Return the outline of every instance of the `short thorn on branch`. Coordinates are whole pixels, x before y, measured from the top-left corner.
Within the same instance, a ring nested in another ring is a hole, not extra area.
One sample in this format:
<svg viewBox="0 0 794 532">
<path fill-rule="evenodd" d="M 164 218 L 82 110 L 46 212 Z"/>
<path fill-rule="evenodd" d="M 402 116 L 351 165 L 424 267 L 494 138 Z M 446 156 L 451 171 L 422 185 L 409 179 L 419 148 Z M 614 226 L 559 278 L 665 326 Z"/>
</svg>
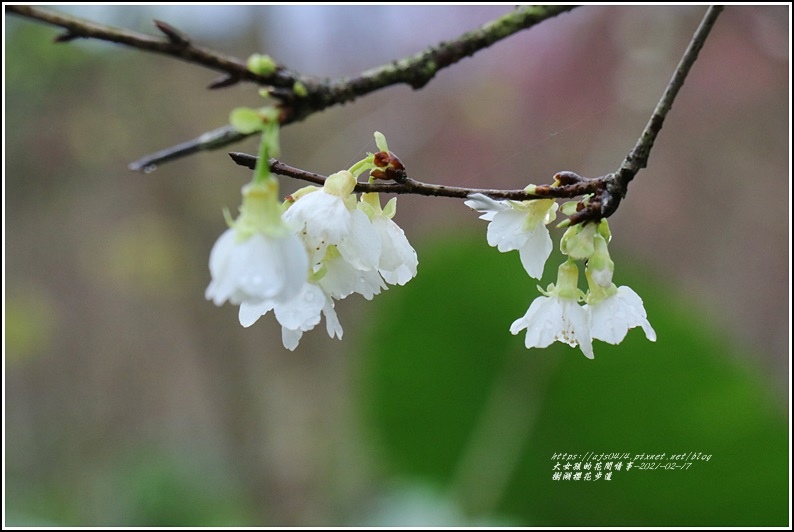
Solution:
<svg viewBox="0 0 794 532">
<path fill-rule="evenodd" d="M 189 38 L 169 24 L 158 20 L 153 20 L 155 25 L 169 40 L 173 44 L 184 46 L 188 46 L 191 44 Z"/>
</svg>

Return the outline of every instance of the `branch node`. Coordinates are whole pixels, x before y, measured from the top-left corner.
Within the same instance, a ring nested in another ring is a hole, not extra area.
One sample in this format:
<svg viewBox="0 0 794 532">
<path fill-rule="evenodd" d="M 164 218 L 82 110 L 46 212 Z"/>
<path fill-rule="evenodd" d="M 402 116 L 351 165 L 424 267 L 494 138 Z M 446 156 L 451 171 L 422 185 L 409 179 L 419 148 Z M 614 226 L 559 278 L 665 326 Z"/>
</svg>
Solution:
<svg viewBox="0 0 794 532">
<path fill-rule="evenodd" d="M 553 176 L 555 180 L 561 185 L 569 185 L 576 184 L 581 182 L 586 179 L 573 172 L 569 171 L 562 171 L 557 173 Z"/>
</svg>

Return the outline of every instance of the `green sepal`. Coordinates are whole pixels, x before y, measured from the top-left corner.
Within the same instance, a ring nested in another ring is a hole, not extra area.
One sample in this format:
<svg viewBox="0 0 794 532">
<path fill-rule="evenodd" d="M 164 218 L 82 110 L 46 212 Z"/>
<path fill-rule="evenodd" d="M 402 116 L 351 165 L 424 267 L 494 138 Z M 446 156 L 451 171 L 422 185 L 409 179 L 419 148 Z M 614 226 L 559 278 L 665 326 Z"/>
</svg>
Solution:
<svg viewBox="0 0 794 532">
<path fill-rule="evenodd" d="M 388 146 L 384 135 L 377 131 L 374 134 L 376 144 L 379 150 L 383 152 L 388 152 Z"/>
<path fill-rule="evenodd" d="M 563 214 L 567 216 L 571 216 L 577 212 L 577 207 L 579 203 L 578 201 L 569 201 L 562 204 L 561 210 Z"/>
<path fill-rule="evenodd" d="M 383 209 L 383 214 L 389 218 L 393 218 L 396 214 L 396 206 L 397 198 L 393 196 L 387 203 Z"/>
<path fill-rule="evenodd" d="M 231 110 L 229 117 L 229 121 L 234 129 L 243 134 L 251 134 L 260 131 L 264 128 L 263 118 L 259 110 L 246 107 L 239 107 Z"/>
</svg>

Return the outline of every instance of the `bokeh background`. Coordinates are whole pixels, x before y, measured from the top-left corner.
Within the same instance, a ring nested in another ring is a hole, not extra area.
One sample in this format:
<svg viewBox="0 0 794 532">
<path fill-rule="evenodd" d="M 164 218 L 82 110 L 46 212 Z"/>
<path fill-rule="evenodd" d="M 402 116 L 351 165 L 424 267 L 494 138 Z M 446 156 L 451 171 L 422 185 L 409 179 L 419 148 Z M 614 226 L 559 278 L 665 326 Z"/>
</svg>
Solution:
<svg viewBox="0 0 794 532">
<path fill-rule="evenodd" d="M 524 275 L 517 254 L 500 254 L 485 243 L 485 223 L 458 200 L 400 196 L 397 220 L 419 252 L 419 276 L 405 287 L 394 287 L 371 302 L 352 297 L 336 305 L 345 331 L 343 341 L 328 339 L 322 326 L 305 336 L 295 353 L 284 350 L 272 315 L 243 330 L 233 306 L 216 307 L 204 299 L 209 249 L 225 227 L 221 208 L 237 209 L 240 188 L 251 176 L 219 150 L 172 162 L 145 176 L 126 170 L 130 161 L 224 124 L 232 107 L 261 105 L 255 87 L 245 85 L 214 91 L 203 89 L 217 74 L 176 60 L 97 42 L 51 43 L 57 30 L 9 15 L 4 24 L 5 153 L 5 503 L 9 525 L 121 526 L 472 525 L 567 526 L 783 526 L 789 523 L 790 241 L 789 92 L 790 6 L 728 7 L 720 17 L 666 122 L 646 168 L 611 221 L 615 279 L 640 293 L 659 340 L 651 344 L 635 329 L 619 347 L 595 342 L 595 361 L 564 345 L 529 351 L 507 329 L 537 295 L 534 281 Z M 515 188 L 548 181 L 560 169 L 595 177 L 614 170 L 636 140 L 706 8 L 593 6 L 577 9 L 510 38 L 442 72 L 423 90 L 395 86 L 289 126 L 282 133 L 282 159 L 292 165 L 325 174 L 347 167 L 374 147 L 372 132 L 381 130 L 416 179 L 451 185 Z M 112 7 L 57 7 L 94 20 L 154 34 L 151 19 L 165 20 L 203 44 L 241 58 L 260 51 L 299 72 L 331 77 L 351 75 L 451 38 L 507 12 L 511 6 Z M 712 457 L 681 470 L 624 470 L 598 482 L 552 481 L 553 453 L 700 454 Z M 559 255 L 552 255 L 541 285 L 553 282 Z M 255 139 L 228 148 L 255 153 Z M 303 185 L 283 179 L 285 194 Z"/>
</svg>

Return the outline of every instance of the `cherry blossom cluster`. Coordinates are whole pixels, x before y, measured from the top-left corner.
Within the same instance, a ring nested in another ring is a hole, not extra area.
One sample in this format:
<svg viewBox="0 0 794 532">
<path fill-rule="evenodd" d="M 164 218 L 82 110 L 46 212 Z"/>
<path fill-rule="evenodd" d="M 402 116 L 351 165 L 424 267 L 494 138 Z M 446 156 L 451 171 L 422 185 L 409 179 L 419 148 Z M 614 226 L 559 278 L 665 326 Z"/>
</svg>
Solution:
<svg viewBox="0 0 794 532">
<path fill-rule="evenodd" d="M 209 265 L 212 279 L 204 294 L 218 306 L 227 301 L 239 305 L 239 322 L 246 328 L 272 310 L 282 329 L 282 340 L 285 347 L 294 351 L 304 333 L 314 328 L 324 315 L 328 336 L 342 338 L 343 330 L 334 309 L 335 302 L 357 292 L 369 301 L 389 285 L 404 285 L 416 275 L 418 262 L 416 254 L 402 230 L 392 219 L 396 213 L 396 197 L 382 207 L 378 193 L 365 193 L 358 198 L 353 192 L 359 174 L 369 171 L 374 174 L 392 171 L 397 159 L 391 155 L 382 134 L 376 133 L 376 141 L 380 152 L 369 155 L 351 168 L 329 176 L 322 187 L 311 186 L 298 190 L 282 204 L 278 196 L 278 181 L 258 164 L 254 181 L 244 187 L 239 218 L 229 222 L 230 228 L 219 238 L 211 251 Z M 259 161 L 267 165 L 267 135 L 263 135 L 263 146 Z"/>
<path fill-rule="evenodd" d="M 570 226 L 560 241 L 560 249 L 568 258 L 559 266 L 556 284 L 550 284 L 546 289 L 538 288 L 542 295 L 533 301 L 524 316 L 514 321 L 510 327 L 510 332 L 515 335 L 526 329 L 525 344 L 527 348 L 548 346 L 556 340 L 574 347 L 578 345 L 587 358 L 594 358 L 592 343 L 594 339 L 616 344 L 622 342 L 630 328 L 641 326 L 649 341 L 656 341 L 656 333 L 649 323 L 641 298 L 628 286 L 617 287 L 612 281 L 614 265 L 606 248 L 611 236 L 606 218 L 596 222 Z M 490 222 L 487 229 L 487 242 L 502 252 L 518 250 L 522 264 L 530 277 L 540 279 L 553 246 L 547 225 L 556 219 L 558 205 L 554 199 L 541 199 L 524 201 L 498 201 L 481 194 L 471 194 L 465 204 L 483 214 L 479 217 Z M 586 293 L 578 288 L 579 271 L 576 261 L 586 261 L 585 272 L 588 288 Z M 577 202 L 568 202 L 562 206 L 563 213 L 570 215 L 577 210 Z"/>
<path fill-rule="evenodd" d="M 391 285 L 404 285 L 417 274 L 418 258 L 402 230 L 392 221 L 396 213 L 396 197 L 382 207 L 378 192 L 354 194 L 359 175 L 369 171 L 369 179 L 400 180 L 405 173 L 401 161 L 390 151 L 382 134 L 374 133 L 379 151 L 325 179 L 322 187 L 306 186 L 280 201 L 277 179 L 269 172 L 269 155 L 278 151 L 278 117 L 272 108 L 254 109 L 241 108 L 232 112 L 231 121 L 238 130 L 263 132 L 253 181 L 243 187 L 241 212 L 235 221 L 226 213 L 230 228 L 217 240 L 210 254 L 209 266 L 212 279 L 204 295 L 218 305 L 228 302 L 239 306 L 239 322 L 247 328 L 262 316 L 272 311 L 282 328 L 283 346 L 294 351 L 304 333 L 316 327 L 324 316 L 328 336 L 342 338 L 343 330 L 335 311 L 335 303 L 355 293 L 369 300 Z M 571 225 L 570 218 L 557 226 L 568 227 L 560 242 L 561 252 L 568 257 L 559 267 L 557 281 L 542 290 L 523 316 L 514 321 L 509 330 L 515 335 L 526 329 L 525 347 L 546 347 L 556 340 L 580 348 L 588 358 L 594 358 L 593 339 L 615 344 L 622 342 L 630 328 L 641 327 L 650 341 L 657 339 L 639 296 L 628 286 L 617 287 L 612 281 L 614 266 L 607 248 L 611 235 L 606 219 Z M 495 200 L 482 194 L 470 194 L 464 204 L 481 213 L 480 217 L 488 222 L 487 243 L 502 252 L 517 250 L 527 275 L 540 280 L 553 245 L 547 226 L 555 220 L 559 211 L 569 216 L 588 205 L 590 196 L 559 206 L 554 198 L 522 201 Z M 579 261 L 584 261 L 587 292 L 578 289 Z"/>
</svg>

